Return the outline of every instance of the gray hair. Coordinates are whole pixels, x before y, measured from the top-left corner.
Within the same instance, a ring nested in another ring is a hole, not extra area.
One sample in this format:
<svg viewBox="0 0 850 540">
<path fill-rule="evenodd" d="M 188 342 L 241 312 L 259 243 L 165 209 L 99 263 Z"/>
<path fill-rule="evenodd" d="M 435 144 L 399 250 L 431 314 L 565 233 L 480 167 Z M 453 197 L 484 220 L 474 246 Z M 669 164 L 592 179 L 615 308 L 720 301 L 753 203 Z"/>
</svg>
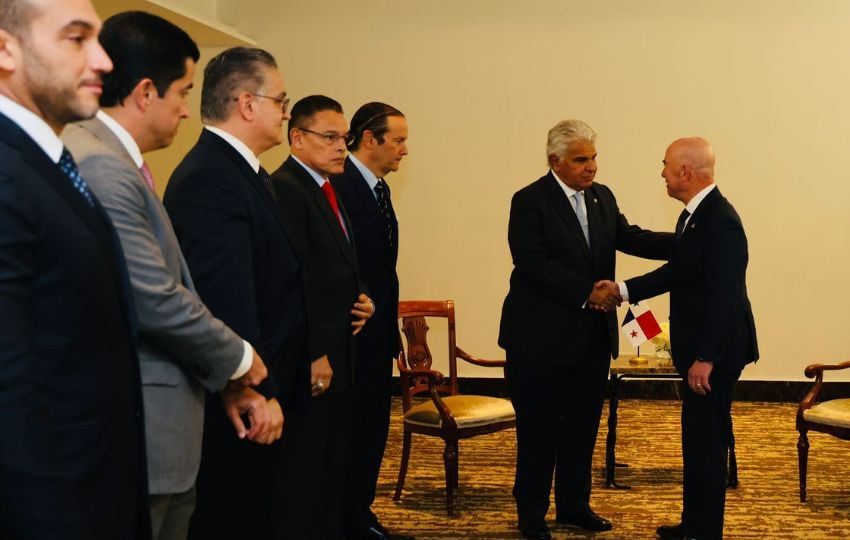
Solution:
<svg viewBox="0 0 850 540">
<path fill-rule="evenodd" d="M 595 131 L 586 123 L 580 120 L 571 119 L 558 122 L 554 127 L 549 130 L 547 142 L 547 163 L 550 156 L 554 156 L 560 159 L 564 157 L 572 145 L 579 142 L 585 142 L 595 143 L 596 135 Z"/>
<path fill-rule="evenodd" d="M 235 107 L 233 101 L 236 93 L 240 91 L 257 92 L 265 83 L 264 69 L 276 69 L 277 65 L 273 56 L 263 49 L 242 47 L 234 47 L 223 52 L 210 60 L 205 69 L 201 97 L 201 117 L 203 122 L 221 122 L 227 120 Z"/>
</svg>

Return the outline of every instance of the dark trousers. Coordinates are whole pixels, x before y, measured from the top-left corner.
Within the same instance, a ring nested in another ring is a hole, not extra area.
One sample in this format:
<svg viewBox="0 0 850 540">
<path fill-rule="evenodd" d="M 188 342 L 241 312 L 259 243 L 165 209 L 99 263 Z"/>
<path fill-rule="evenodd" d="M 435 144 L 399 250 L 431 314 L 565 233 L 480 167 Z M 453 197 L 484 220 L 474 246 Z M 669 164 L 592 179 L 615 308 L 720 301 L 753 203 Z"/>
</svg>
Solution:
<svg viewBox="0 0 850 540">
<path fill-rule="evenodd" d="M 521 528 L 533 529 L 541 526 L 548 511 L 553 474 L 555 474 L 555 501 L 558 514 L 569 515 L 588 506 L 591 489 L 592 458 L 600 420 L 610 360 L 610 344 L 602 317 L 594 328 L 586 354 L 574 365 L 547 363 L 538 358 L 525 358 L 521 351 L 507 351 L 506 373 L 511 399 L 516 412 L 517 456 L 516 476 L 513 490 Z"/>
<path fill-rule="evenodd" d="M 351 390 L 346 390 L 325 394 L 314 398 L 309 408 L 302 412 L 285 413 L 284 431 L 280 443 L 281 448 L 280 459 L 274 469 L 274 536 L 262 537 L 283 540 L 339 540 L 342 535 L 342 515 L 346 459 L 346 427 Z"/>
<path fill-rule="evenodd" d="M 732 397 L 735 385 L 740 375 L 740 370 L 729 374 L 719 369 L 713 371 L 709 379 L 711 390 L 705 397 L 694 393 L 687 384 L 683 384 L 682 429 L 682 446 L 684 473 L 683 480 L 683 501 L 682 524 L 686 535 L 705 540 L 717 540 L 722 538 L 726 488 L 726 471 L 730 433 L 730 420 Z"/>
<path fill-rule="evenodd" d="M 229 420 L 225 415 L 219 395 L 208 395 L 206 404 L 203 447 L 201 465 L 196 485 L 197 494 L 196 507 L 190 522 L 189 540 L 206 540 L 212 538 L 226 538 L 230 540 L 252 540 L 258 538 L 269 538 L 271 534 L 272 495 L 273 491 L 272 476 L 273 464 L 279 451 L 279 442 L 272 445 L 262 445 L 238 438 Z"/>
<path fill-rule="evenodd" d="M 345 488 L 345 500 L 343 520 L 344 530 L 350 533 L 360 532 L 377 523 L 378 519 L 371 510 L 389 430 L 390 418 L 392 382 L 392 358 L 388 358 L 378 366 L 368 365 L 363 359 L 356 364 L 355 385 L 352 391 L 348 431 L 348 451 Z"/>
</svg>

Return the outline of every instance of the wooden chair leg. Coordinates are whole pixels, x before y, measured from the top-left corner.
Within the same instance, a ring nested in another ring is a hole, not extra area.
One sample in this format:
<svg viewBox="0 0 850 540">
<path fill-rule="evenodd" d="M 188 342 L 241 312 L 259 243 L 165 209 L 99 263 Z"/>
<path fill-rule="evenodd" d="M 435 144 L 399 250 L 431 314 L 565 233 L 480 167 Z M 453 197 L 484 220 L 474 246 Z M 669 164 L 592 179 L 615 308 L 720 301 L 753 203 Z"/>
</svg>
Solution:
<svg viewBox="0 0 850 540">
<path fill-rule="evenodd" d="M 454 516 L 454 492 L 457 485 L 457 478 L 458 462 L 457 447 L 458 443 L 457 440 L 446 440 L 444 452 L 444 465 L 446 477 L 447 512 L 449 516 Z"/>
<path fill-rule="evenodd" d="M 809 446 L 809 444 L 806 430 L 801 429 L 797 444 L 799 465 L 800 498 L 801 503 L 806 501 L 807 461 Z"/>
<path fill-rule="evenodd" d="M 411 447 L 412 435 L 409 431 L 405 430 L 403 434 L 403 445 L 398 478 L 396 488 L 393 497 L 393 501 L 398 501 L 400 498 L 404 484 L 409 462 Z"/>
</svg>

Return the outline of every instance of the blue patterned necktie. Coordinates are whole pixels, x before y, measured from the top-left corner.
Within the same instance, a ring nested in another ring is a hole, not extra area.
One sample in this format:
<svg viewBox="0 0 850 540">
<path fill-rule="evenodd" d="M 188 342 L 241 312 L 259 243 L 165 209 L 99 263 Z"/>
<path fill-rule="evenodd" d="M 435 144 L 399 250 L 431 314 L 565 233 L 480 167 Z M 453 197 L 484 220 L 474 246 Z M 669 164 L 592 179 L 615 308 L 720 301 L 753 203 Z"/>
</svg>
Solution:
<svg viewBox="0 0 850 540">
<path fill-rule="evenodd" d="M 61 170 L 72 183 L 74 187 L 84 198 L 90 207 L 95 208 L 94 197 L 88 186 L 81 176 L 78 168 L 67 148 L 64 148 L 58 164 Z"/>
<path fill-rule="evenodd" d="M 583 207 L 581 203 L 583 192 L 579 191 L 574 194 L 573 196 L 575 203 L 575 209 L 576 215 L 581 226 L 583 234 L 589 247 L 589 232 L 588 221 Z"/>
<path fill-rule="evenodd" d="M 374 189 L 376 196 L 378 207 L 385 221 L 385 224 L 387 228 L 387 235 L 390 245 L 393 246 L 393 235 L 392 220 L 390 208 L 390 203 L 388 187 L 383 179 L 379 179 Z"/>
</svg>

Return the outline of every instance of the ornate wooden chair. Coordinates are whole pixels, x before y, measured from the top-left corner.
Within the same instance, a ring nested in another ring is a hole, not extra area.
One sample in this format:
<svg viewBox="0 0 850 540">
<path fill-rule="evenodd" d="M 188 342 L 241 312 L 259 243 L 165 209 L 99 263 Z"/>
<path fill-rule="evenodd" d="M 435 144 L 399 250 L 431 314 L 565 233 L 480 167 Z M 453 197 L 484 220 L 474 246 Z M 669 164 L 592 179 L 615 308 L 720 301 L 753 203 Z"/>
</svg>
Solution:
<svg viewBox="0 0 850 540">
<path fill-rule="evenodd" d="M 807 432 L 811 430 L 826 433 L 844 440 L 850 440 L 850 398 L 828 400 L 817 402 L 823 384 L 824 372 L 850 368 L 850 360 L 836 365 L 814 364 L 808 366 L 804 372 L 807 378 L 815 378 L 814 385 L 805 396 L 798 407 L 796 422 L 797 429 L 800 433 L 797 444 L 799 463 L 800 487 L 800 501 L 805 503 L 806 495 L 807 464 L 809 445 Z"/>
<path fill-rule="evenodd" d="M 457 358 L 479 366 L 504 368 L 506 361 L 479 359 L 468 354 L 455 345 L 456 332 L 454 304 L 452 300 L 439 301 L 400 301 L 398 315 L 402 322 L 402 329 L 407 345 L 406 351 L 401 343 L 398 361 L 403 407 L 403 447 L 398 480 L 393 499 L 399 501 L 404 484 L 410 457 L 412 437 L 413 433 L 442 438 L 445 443 L 443 455 L 446 480 L 446 501 L 448 514 L 453 516 L 455 491 L 458 487 L 458 440 L 515 427 L 515 415 L 511 402 L 506 399 L 475 395 L 460 395 L 458 389 Z M 427 342 L 427 318 L 442 318 L 447 320 L 448 332 L 448 376 L 432 369 L 433 358 Z M 429 399 L 414 401 L 413 397 L 425 393 Z"/>
</svg>

